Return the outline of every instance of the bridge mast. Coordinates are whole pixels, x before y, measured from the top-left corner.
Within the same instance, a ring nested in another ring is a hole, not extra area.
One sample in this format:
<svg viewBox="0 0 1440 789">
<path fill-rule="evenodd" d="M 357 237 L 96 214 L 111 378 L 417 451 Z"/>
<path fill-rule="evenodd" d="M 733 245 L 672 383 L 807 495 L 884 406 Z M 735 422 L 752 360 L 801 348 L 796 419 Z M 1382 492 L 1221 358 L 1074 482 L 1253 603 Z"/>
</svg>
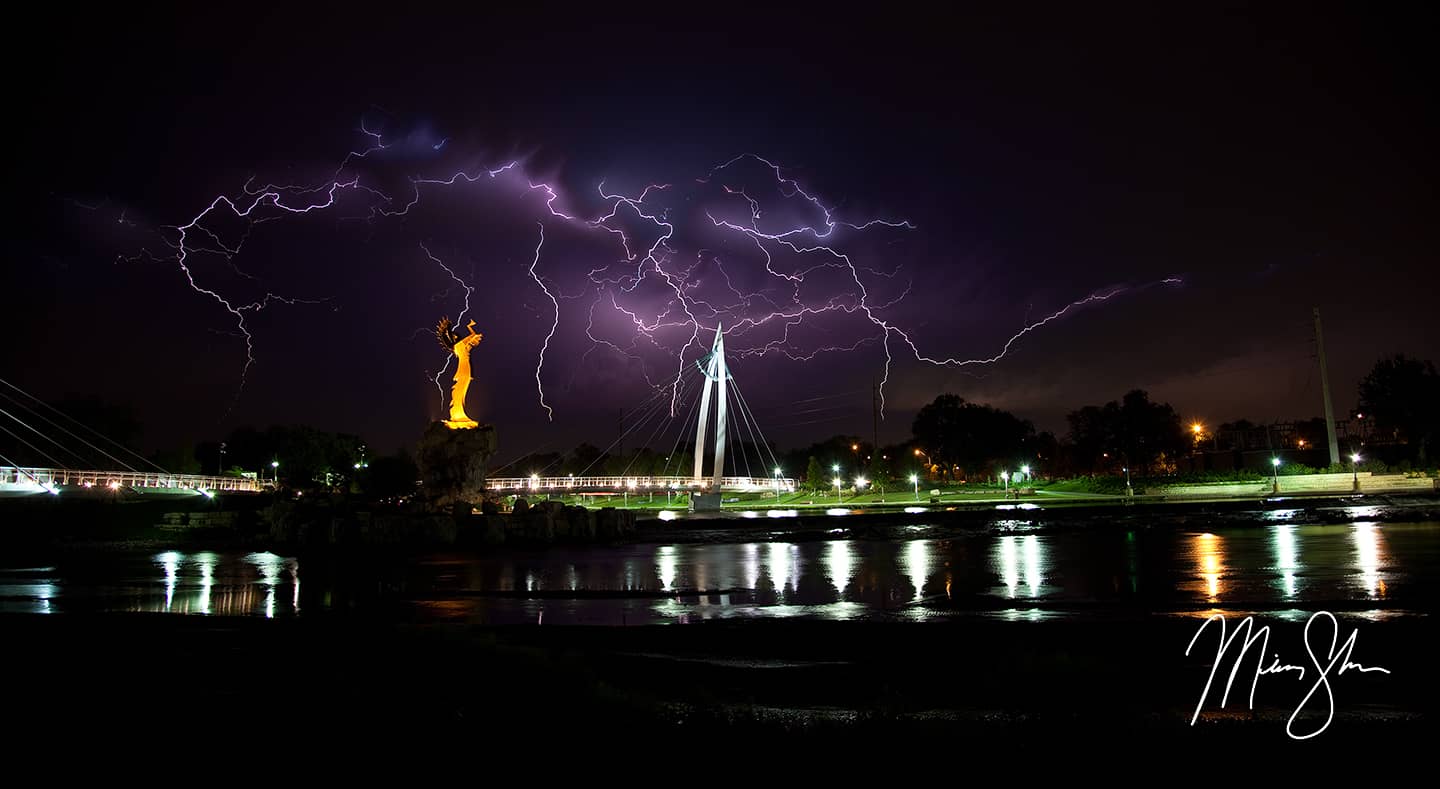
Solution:
<svg viewBox="0 0 1440 789">
<path fill-rule="evenodd" d="M 728 370 L 725 363 L 722 327 L 718 325 L 710 356 L 703 371 L 706 377 L 703 387 L 695 444 L 694 478 L 697 482 L 702 478 L 705 445 L 711 396 L 711 383 L 718 385 L 716 431 L 712 490 L 719 492 L 723 475 L 727 421 L 726 407 Z"/>
</svg>

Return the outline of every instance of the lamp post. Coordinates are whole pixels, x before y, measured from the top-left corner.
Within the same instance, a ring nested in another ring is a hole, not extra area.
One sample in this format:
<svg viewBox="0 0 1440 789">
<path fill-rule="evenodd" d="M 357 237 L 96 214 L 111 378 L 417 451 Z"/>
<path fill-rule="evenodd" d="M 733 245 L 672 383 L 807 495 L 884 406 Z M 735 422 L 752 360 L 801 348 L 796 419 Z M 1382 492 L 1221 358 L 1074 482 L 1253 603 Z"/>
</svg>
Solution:
<svg viewBox="0 0 1440 789">
<path fill-rule="evenodd" d="M 1007 470 L 1003 470 L 1000 475 L 1004 483 L 1004 489 L 1006 497 L 1008 498 L 1008 484 L 1010 477 L 1010 472 Z"/>
<path fill-rule="evenodd" d="M 915 501 L 919 502 L 918 487 L 918 474 L 910 474 L 910 480 L 914 488 L 914 493 Z"/>
<path fill-rule="evenodd" d="M 1358 480 L 1358 463 L 1362 457 L 1358 453 L 1354 453 L 1349 457 L 1352 461 L 1352 490 L 1359 493 L 1360 487 Z"/>
<path fill-rule="evenodd" d="M 1026 481 L 1030 480 L 1031 469 L 1029 465 L 1022 465 L 1020 471 L 1025 477 Z"/>
<path fill-rule="evenodd" d="M 278 486 L 278 467 L 279 465 L 278 460 L 272 460 L 271 464 L 272 470 L 272 484 Z"/>
<path fill-rule="evenodd" d="M 918 458 L 923 456 L 925 459 L 925 468 L 928 473 L 933 468 L 933 463 L 929 455 L 929 454 L 916 447 L 913 451 L 914 456 Z"/>
<path fill-rule="evenodd" d="M 778 466 L 774 470 L 775 488 L 775 492 L 777 503 L 779 502 L 780 496 L 780 484 L 782 471 Z"/>
<path fill-rule="evenodd" d="M 866 478 L 862 477 L 857 477 L 855 480 L 856 494 L 859 495 L 861 490 L 867 483 Z"/>
<path fill-rule="evenodd" d="M 1133 490 L 1131 486 L 1130 474 L 1127 466 L 1123 467 L 1126 478 L 1126 496 L 1133 496 Z"/>
<path fill-rule="evenodd" d="M 836 476 L 833 481 L 837 494 L 837 504 L 842 502 L 842 498 L 841 493 L 841 485 L 842 481 L 840 477 Z"/>
<path fill-rule="evenodd" d="M 1278 480 L 1278 469 L 1281 464 L 1281 460 L 1277 456 L 1271 459 L 1272 467 L 1272 493 L 1279 493 Z"/>
</svg>

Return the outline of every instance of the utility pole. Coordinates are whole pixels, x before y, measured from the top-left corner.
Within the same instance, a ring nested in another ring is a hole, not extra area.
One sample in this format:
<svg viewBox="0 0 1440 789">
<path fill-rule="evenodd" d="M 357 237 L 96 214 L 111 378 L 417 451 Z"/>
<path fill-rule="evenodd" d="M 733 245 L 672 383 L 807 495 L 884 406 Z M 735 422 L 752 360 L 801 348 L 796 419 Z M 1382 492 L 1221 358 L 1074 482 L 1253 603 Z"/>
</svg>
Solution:
<svg viewBox="0 0 1440 789">
<path fill-rule="evenodd" d="M 878 403 L 878 386 L 872 377 L 872 450 L 870 458 L 870 464 L 873 468 L 873 455 L 879 452 L 878 437 L 879 406 Z"/>
<path fill-rule="evenodd" d="M 1340 458 L 1328 375 L 1327 360 L 1324 345 L 1319 307 L 1313 307 L 1315 337 L 1320 367 L 1321 386 L 1323 395 L 1324 413 L 1326 424 L 1329 455 L 1329 464 L 1334 465 L 1340 464 Z"/>
</svg>

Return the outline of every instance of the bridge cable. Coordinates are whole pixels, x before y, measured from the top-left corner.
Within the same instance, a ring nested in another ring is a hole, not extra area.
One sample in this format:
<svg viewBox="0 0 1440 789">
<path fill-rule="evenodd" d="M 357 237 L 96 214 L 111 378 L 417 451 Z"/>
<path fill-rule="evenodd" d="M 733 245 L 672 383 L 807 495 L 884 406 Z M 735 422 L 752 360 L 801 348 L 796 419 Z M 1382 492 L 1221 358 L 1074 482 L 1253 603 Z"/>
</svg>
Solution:
<svg viewBox="0 0 1440 789">
<path fill-rule="evenodd" d="M 0 430 L 8 434 L 36 452 L 40 455 L 56 465 L 56 467 L 65 470 L 71 470 L 70 468 L 45 452 L 27 441 L 23 438 L 2 426 L 0 426 Z"/>
<path fill-rule="evenodd" d="M 40 431 L 14 415 L 0 407 L 0 414 L 10 418 L 10 419 L 53 444 L 79 461 L 83 465 L 93 464 L 93 460 L 87 458 L 72 450 L 58 441 Z"/>
<path fill-rule="evenodd" d="M 0 382 L 22 394 L 28 398 L 101 438 L 158 470 L 167 474 L 172 473 L 159 465 L 122 444 L 62 412 L 40 399 L 0 377 Z M 85 440 L 50 420 L 46 419 L 46 421 L 70 435 L 83 442 Z M 26 408 L 38 416 L 44 417 L 32 409 Z M 103 451 L 88 442 L 84 442 L 99 451 Z"/>
</svg>

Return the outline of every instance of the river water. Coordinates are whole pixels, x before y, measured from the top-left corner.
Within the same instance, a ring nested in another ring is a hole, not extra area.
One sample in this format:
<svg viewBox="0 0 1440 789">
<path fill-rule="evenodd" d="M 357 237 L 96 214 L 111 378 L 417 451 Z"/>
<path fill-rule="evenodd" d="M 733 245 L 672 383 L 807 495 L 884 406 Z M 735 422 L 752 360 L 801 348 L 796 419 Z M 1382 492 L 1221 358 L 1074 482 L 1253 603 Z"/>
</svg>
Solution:
<svg viewBox="0 0 1440 789">
<path fill-rule="evenodd" d="M 912 526 L 895 538 L 584 547 L 480 556 L 438 555 L 396 561 L 308 559 L 264 553 L 175 550 L 69 558 L 47 566 L 0 566 L 0 611 L 42 613 L 117 611 L 268 617 L 343 615 L 410 621 L 451 621 L 491 624 L 625 624 L 680 623 L 715 618 L 784 618 L 923 620 L 971 616 L 1028 619 L 1103 617 L 1148 612 L 1186 616 L 1256 611 L 1297 618 L 1321 607 L 1376 619 L 1427 612 L 1433 605 L 1440 571 L 1440 523 L 1355 523 L 1334 525 L 1274 524 L 1194 529 L 1099 529 L 1050 532 L 1019 529 L 934 539 L 928 526 Z"/>
</svg>

